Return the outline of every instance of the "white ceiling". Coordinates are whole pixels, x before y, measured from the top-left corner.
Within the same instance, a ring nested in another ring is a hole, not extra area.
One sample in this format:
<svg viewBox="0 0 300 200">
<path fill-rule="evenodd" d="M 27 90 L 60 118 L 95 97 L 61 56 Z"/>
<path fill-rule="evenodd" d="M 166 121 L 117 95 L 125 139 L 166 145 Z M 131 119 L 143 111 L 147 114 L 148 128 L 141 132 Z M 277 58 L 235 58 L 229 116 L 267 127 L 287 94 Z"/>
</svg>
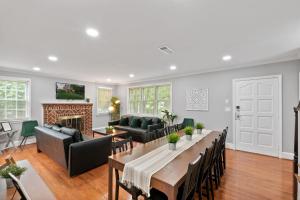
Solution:
<svg viewBox="0 0 300 200">
<path fill-rule="evenodd" d="M 110 77 L 114 83 L 122 83 L 150 79 L 163 76 L 172 76 L 245 66 L 261 62 L 271 62 L 279 59 L 294 59 L 299 56 L 300 38 L 300 0 L 294 0 L 147 0 L 86 0 L 82 1 L 66 0 L 0 0 L 0 66 L 5 68 L 21 70 L 47 75 L 93 82 L 103 82 Z M 89 38 L 85 33 L 86 27 L 93 27 L 98 29 L 101 37 L 95 38 Z M 171 56 L 160 52 L 158 47 L 166 45 L 175 51 Z M 59 59 L 57 63 L 48 62 L 47 57 L 51 54 L 56 55 Z M 229 54 L 233 57 L 232 61 L 225 63 L 221 58 L 224 54 Z M 175 72 L 168 69 L 174 63 L 178 68 Z M 41 68 L 41 72 L 32 72 L 34 65 Z M 129 73 L 135 73 L 135 78 L 129 78 Z"/>
</svg>

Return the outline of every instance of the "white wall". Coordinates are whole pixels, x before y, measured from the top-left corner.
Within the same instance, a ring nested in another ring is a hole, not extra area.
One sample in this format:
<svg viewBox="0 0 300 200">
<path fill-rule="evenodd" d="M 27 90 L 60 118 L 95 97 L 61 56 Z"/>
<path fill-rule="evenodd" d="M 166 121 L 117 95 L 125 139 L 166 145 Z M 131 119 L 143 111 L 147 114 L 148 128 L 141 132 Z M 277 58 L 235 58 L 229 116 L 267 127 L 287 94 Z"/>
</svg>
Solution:
<svg viewBox="0 0 300 200">
<path fill-rule="evenodd" d="M 183 77 L 174 79 L 168 79 L 156 81 L 144 82 L 127 85 L 122 85 L 117 88 L 117 93 L 121 100 L 123 102 L 127 102 L 127 90 L 128 86 L 132 86 L 164 82 L 171 82 L 172 84 L 173 112 L 179 116 L 179 122 L 185 117 L 191 117 L 198 121 L 204 122 L 207 128 L 212 129 L 222 129 L 229 125 L 229 133 L 227 142 L 232 142 L 233 138 L 231 129 L 232 127 L 232 111 L 225 112 L 225 106 L 228 106 L 232 108 L 232 79 L 248 77 L 282 74 L 283 100 L 283 152 L 293 152 L 293 142 L 294 124 L 293 107 L 298 103 L 298 77 L 300 69 L 300 60 L 287 62 L 257 66 L 246 68 L 224 71 L 215 72 Z M 185 111 L 185 92 L 187 88 L 209 88 L 209 111 Z M 127 107 L 125 103 L 121 104 L 121 111 L 123 115 L 127 112 Z M 225 104 L 225 99 L 229 100 L 229 104 Z"/>
<path fill-rule="evenodd" d="M 96 106 L 96 91 L 97 87 L 102 86 L 109 87 L 113 88 L 113 95 L 115 95 L 116 90 L 116 86 L 101 85 L 99 84 L 87 82 L 83 82 L 71 80 L 58 79 L 45 77 L 13 72 L 1 71 L 0 69 L 0 76 L 6 76 L 27 78 L 31 79 L 31 119 L 37 119 L 41 125 L 42 121 L 42 102 L 71 102 L 71 100 L 56 100 L 56 95 L 55 82 L 63 82 L 80 84 L 85 85 L 85 98 L 90 98 L 91 103 L 93 103 L 93 127 L 106 126 L 109 119 L 109 115 L 105 114 L 97 115 Z M 20 129 L 20 122 L 16 122 L 18 123 L 13 123 L 14 128 Z M 15 139 L 19 139 L 19 135 L 16 135 Z M 78 100 L 72 102 L 85 102 Z M 6 138 L 1 138 L 4 139 Z"/>
</svg>

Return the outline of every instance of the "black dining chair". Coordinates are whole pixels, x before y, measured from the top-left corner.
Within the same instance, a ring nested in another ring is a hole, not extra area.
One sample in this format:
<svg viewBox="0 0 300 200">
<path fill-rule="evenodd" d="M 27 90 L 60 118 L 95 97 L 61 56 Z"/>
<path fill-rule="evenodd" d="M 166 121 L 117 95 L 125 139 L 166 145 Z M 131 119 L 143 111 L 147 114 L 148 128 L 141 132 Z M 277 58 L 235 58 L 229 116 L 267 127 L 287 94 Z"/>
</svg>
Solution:
<svg viewBox="0 0 300 200">
<path fill-rule="evenodd" d="M 152 141 L 165 136 L 167 135 L 167 128 L 160 128 L 162 129 L 157 129 L 152 132 L 151 132 L 148 134 L 149 136 L 149 140 L 147 141 Z"/>
<path fill-rule="evenodd" d="M 226 127 L 223 131 L 224 138 L 223 141 L 221 151 L 222 166 L 225 171 L 226 168 L 226 150 L 225 152 L 226 144 L 226 140 L 228 131 L 228 127 Z M 223 176 L 223 173 L 222 174 Z"/>
<path fill-rule="evenodd" d="M 178 132 L 178 126 L 176 125 L 171 125 L 173 126 L 168 126 L 167 129 L 168 134 L 169 134 L 173 132 Z"/>
<path fill-rule="evenodd" d="M 216 141 L 216 145 L 213 157 L 212 166 L 211 166 L 213 174 L 212 177 L 215 183 L 215 186 L 217 190 L 219 186 L 221 181 L 221 172 L 220 160 L 222 145 L 224 137 L 222 133 L 217 139 Z"/>
<path fill-rule="evenodd" d="M 119 174 L 119 170 L 115 169 L 116 186 L 115 191 L 115 200 L 118 200 L 119 194 L 119 187 L 121 187 L 130 194 L 132 195 L 132 199 L 135 200 L 139 199 L 138 198 L 138 196 L 142 195 L 142 191 L 133 186 L 129 187 L 123 183 L 122 184 L 121 178 Z M 112 148 L 113 154 L 119 153 L 122 152 L 129 150 L 132 150 L 133 146 L 133 142 L 131 137 L 128 138 L 123 140 L 117 141 L 112 143 Z"/>
<path fill-rule="evenodd" d="M 215 140 L 210 147 L 206 150 L 205 154 L 206 154 L 203 168 L 200 170 L 197 187 L 199 196 L 198 194 L 199 199 L 202 199 L 202 195 L 207 197 L 208 200 L 210 200 L 210 194 L 211 192 L 212 200 L 214 200 L 214 195 L 212 179 L 212 175 L 211 170 L 212 172 L 212 167 L 213 157 L 217 141 Z M 202 192 L 202 190 L 203 186 L 204 186 L 206 190 L 206 194 L 204 195 Z"/>
<path fill-rule="evenodd" d="M 197 159 L 192 162 L 188 165 L 188 168 L 186 178 L 184 184 L 180 187 L 178 191 L 177 200 L 190 200 L 194 199 L 194 195 L 196 191 L 196 187 L 199 175 L 200 170 L 199 169 L 203 167 L 204 161 L 204 157 L 201 153 L 197 158 Z M 168 200 L 167 196 L 163 193 L 156 189 L 151 189 L 150 194 L 149 200 Z"/>
</svg>

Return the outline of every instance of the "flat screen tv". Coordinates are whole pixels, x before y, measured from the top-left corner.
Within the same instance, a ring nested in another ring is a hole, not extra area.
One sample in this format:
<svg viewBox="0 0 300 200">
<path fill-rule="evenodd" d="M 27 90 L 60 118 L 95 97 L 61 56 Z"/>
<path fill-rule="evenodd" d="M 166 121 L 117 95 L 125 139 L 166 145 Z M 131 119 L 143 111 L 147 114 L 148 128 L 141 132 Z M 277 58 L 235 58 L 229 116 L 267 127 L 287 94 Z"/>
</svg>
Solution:
<svg viewBox="0 0 300 200">
<path fill-rule="evenodd" d="M 61 83 L 57 82 L 56 85 L 56 99 L 60 99 L 77 100 L 84 100 L 85 98 L 85 86 L 83 85 L 72 84 L 66 83 Z"/>
</svg>

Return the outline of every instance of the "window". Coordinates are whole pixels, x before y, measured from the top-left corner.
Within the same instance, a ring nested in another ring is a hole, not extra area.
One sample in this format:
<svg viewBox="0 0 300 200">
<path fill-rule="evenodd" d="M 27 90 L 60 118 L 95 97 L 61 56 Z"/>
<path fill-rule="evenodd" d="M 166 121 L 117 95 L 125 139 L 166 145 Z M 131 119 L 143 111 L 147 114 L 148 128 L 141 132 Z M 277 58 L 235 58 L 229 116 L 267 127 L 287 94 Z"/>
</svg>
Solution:
<svg viewBox="0 0 300 200">
<path fill-rule="evenodd" d="M 141 87 L 137 87 L 129 88 L 129 94 L 128 109 L 129 113 L 134 114 L 156 115 L 157 116 L 161 115 L 161 111 L 167 109 L 167 110 L 171 110 L 171 85 L 169 84 L 166 84 L 162 85 L 157 85 Z"/>
<path fill-rule="evenodd" d="M 110 103 L 112 96 L 112 88 L 108 88 L 100 87 L 97 90 L 97 112 L 100 113 L 108 113 L 108 109 L 110 105 Z"/>
<path fill-rule="evenodd" d="M 0 77 L 0 120 L 8 120 L 25 119 L 30 117 L 30 80 L 26 79 L 13 78 L 9 77 Z"/>
</svg>

